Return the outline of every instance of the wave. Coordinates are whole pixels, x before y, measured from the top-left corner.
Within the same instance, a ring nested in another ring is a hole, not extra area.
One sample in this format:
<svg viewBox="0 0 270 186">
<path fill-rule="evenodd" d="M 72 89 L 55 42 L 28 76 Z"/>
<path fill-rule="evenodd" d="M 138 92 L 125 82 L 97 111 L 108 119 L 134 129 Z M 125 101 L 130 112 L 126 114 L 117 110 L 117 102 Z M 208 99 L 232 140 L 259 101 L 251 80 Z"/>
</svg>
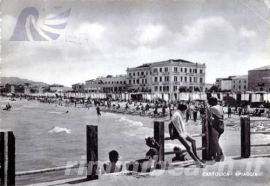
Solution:
<svg viewBox="0 0 270 186">
<path fill-rule="evenodd" d="M 135 121 L 127 118 L 123 116 L 121 117 L 120 117 L 119 121 L 122 122 L 127 123 L 125 124 L 129 124 L 135 126 L 141 126 L 142 128 L 143 124 L 143 123 L 139 121 Z"/>
<path fill-rule="evenodd" d="M 65 132 L 66 134 L 70 134 L 71 132 L 71 130 L 69 129 L 56 126 L 54 126 L 49 132 L 49 133 L 54 134 L 62 133 Z"/>
<path fill-rule="evenodd" d="M 55 112 L 51 111 L 53 112 L 49 112 L 47 113 L 54 114 L 62 114 L 62 112 Z"/>
</svg>

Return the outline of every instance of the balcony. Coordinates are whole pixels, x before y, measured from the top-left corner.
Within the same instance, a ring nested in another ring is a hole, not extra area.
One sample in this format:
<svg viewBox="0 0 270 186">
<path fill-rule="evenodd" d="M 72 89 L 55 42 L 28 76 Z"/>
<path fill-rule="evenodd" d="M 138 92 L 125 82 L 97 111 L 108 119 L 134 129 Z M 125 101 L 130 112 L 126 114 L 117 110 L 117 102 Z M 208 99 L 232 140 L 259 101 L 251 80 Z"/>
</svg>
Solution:
<svg viewBox="0 0 270 186">
<path fill-rule="evenodd" d="M 167 75 L 171 74 L 167 71 L 168 72 L 162 72 L 162 75 Z"/>
<path fill-rule="evenodd" d="M 127 76 L 127 79 L 132 79 L 132 76 Z"/>
<path fill-rule="evenodd" d="M 173 85 L 180 85 L 180 82 L 173 82 Z"/>
<path fill-rule="evenodd" d="M 171 83 L 168 81 L 164 82 L 162 82 L 162 85 L 169 85 Z"/>
<path fill-rule="evenodd" d="M 173 75 L 180 75 L 180 72 L 174 71 L 173 70 Z"/>
<path fill-rule="evenodd" d="M 126 84 L 127 87 L 132 87 L 132 84 Z"/>
<path fill-rule="evenodd" d="M 145 78 L 147 76 L 144 75 L 140 75 L 139 78 Z"/>
<path fill-rule="evenodd" d="M 159 82 L 152 82 L 152 85 L 159 85 Z"/>
</svg>

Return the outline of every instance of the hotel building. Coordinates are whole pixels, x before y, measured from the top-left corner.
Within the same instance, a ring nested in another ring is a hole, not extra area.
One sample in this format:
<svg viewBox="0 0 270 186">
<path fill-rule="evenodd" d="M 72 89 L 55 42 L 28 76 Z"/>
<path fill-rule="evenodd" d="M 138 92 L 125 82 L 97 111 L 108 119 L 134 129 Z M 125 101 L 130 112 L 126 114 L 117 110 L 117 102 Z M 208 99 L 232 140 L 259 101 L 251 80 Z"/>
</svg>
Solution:
<svg viewBox="0 0 270 186">
<path fill-rule="evenodd" d="M 153 92 L 166 93 L 176 93 L 182 90 L 191 91 L 204 91 L 205 85 L 205 72 L 206 66 L 205 64 L 195 63 L 180 59 L 175 60 L 171 59 L 170 60 L 158 62 L 149 63 L 133 68 L 127 68 L 127 74 L 128 84 L 127 86 L 129 91 L 150 92 L 155 93 Z"/>
<path fill-rule="evenodd" d="M 125 75 L 119 75 L 115 76 L 109 75 L 105 77 L 99 77 L 95 79 L 89 80 L 85 82 L 85 92 L 88 93 L 92 92 L 109 93 L 119 93 L 127 91 L 127 76 Z"/>
</svg>

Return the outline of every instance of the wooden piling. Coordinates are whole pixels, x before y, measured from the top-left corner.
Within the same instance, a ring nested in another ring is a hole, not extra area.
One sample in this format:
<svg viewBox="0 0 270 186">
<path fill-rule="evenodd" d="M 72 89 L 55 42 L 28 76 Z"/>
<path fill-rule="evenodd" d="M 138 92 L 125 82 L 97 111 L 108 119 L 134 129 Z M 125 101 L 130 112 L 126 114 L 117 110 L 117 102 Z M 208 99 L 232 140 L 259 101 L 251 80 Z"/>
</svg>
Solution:
<svg viewBox="0 0 270 186">
<path fill-rule="evenodd" d="M 164 162 L 164 121 L 154 121 L 154 138 L 157 143 L 158 141 L 159 147 L 159 162 Z"/>
<path fill-rule="evenodd" d="M 202 159 L 205 160 L 210 160 L 210 149 L 209 144 L 210 146 L 209 139 L 209 132 L 208 127 L 209 123 L 207 114 L 206 115 L 203 119 L 202 117 L 202 133 L 206 135 L 203 135 L 202 138 L 202 147 L 204 147 L 204 149 L 202 151 Z"/>
<path fill-rule="evenodd" d="M 96 126 L 91 125 L 87 125 L 86 127 L 87 143 L 86 142 L 87 148 L 86 146 L 87 154 L 87 180 L 93 180 L 98 179 L 98 127 Z"/>
<path fill-rule="evenodd" d="M 15 184 L 15 137 L 12 131 L 0 131 L 0 176 L 0 182 L 1 186 L 14 186 Z"/>
<path fill-rule="evenodd" d="M 250 156 L 250 148 L 251 150 L 250 143 L 250 117 L 248 116 L 246 117 L 241 117 L 241 157 L 244 158 L 249 158 Z"/>
</svg>

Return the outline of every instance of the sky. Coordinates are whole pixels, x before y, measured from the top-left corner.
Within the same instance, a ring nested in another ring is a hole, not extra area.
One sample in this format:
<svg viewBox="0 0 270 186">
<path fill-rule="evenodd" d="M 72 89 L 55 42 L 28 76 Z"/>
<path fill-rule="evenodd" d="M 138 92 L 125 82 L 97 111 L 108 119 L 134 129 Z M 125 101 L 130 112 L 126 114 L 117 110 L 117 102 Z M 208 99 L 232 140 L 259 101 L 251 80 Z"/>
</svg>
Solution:
<svg viewBox="0 0 270 186">
<path fill-rule="evenodd" d="M 270 65 L 270 55 L 269 51 L 270 41 L 269 33 L 270 25 L 270 4 L 269 0 L 178 0 L 80 0 L 42 0 L 2 0 L 1 58 L 1 77 L 19 77 L 37 81 L 41 81 L 51 84 L 56 83 L 70 86 L 75 83 L 81 83 L 99 76 L 125 74 L 127 67 L 135 67 L 145 63 L 161 61 L 171 59 L 181 59 L 206 64 L 206 83 L 214 83 L 215 78 L 247 74 L 248 70 L 264 66 Z M 29 32 L 29 25 L 33 25 L 35 30 L 46 29 L 50 32 L 59 34 L 59 38 L 46 41 L 31 41 L 32 36 Z M 14 41 L 10 38 L 20 32 L 27 33 L 28 41 Z M 19 16 L 26 7 L 32 7 L 37 11 L 37 16 L 31 11 L 24 17 Z M 70 15 L 50 22 L 50 18 L 54 17 L 70 9 Z M 59 29 L 46 28 L 46 23 L 55 25 L 65 23 L 66 27 Z M 19 23 L 23 26 L 16 30 Z"/>
</svg>

